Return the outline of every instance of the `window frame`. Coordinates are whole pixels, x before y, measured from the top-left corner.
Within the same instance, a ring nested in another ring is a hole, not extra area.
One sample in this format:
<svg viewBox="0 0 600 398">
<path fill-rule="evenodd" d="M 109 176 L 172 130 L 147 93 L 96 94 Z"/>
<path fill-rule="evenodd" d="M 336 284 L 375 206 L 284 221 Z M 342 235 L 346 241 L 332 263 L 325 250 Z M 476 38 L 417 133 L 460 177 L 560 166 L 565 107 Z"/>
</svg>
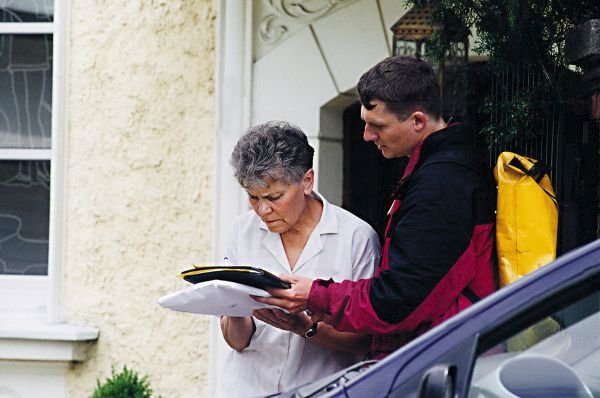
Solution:
<svg viewBox="0 0 600 398">
<path fill-rule="evenodd" d="M 45 323 L 59 323 L 63 321 L 62 297 L 62 273 L 64 233 L 65 175 L 64 140 L 66 129 L 65 94 L 66 90 L 65 77 L 66 9 L 66 0 L 54 0 L 54 15 L 53 22 L 0 22 L 0 34 L 52 34 L 53 48 L 51 138 L 51 149 L 22 149 L 0 148 L 0 160 L 45 160 L 50 162 L 51 169 L 50 178 L 50 194 L 48 253 L 48 275 L 41 276 L 0 275 L 0 302 L 9 303 L 0 307 L 0 316 L 6 320 L 27 322 L 34 321 Z"/>
</svg>

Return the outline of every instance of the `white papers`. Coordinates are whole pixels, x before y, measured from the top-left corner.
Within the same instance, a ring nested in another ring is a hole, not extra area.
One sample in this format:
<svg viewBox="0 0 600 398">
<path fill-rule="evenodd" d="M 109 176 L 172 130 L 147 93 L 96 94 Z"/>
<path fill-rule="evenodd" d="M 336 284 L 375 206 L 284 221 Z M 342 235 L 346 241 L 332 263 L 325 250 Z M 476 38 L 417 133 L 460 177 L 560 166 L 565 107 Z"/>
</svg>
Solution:
<svg viewBox="0 0 600 398">
<path fill-rule="evenodd" d="M 267 308 L 274 308 L 274 306 L 260 303 L 249 297 L 250 294 L 257 296 L 267 297 L 271 296 L 264 290 L 233 282 L 218 280 L 213 280 L 192 285 L 176 292 L 164 296 L 158 299 L 158 303 L 162 306 L 171 310 L 201 314 L 224 316 L 249 316 L 254 309 Z"/>
</svg>

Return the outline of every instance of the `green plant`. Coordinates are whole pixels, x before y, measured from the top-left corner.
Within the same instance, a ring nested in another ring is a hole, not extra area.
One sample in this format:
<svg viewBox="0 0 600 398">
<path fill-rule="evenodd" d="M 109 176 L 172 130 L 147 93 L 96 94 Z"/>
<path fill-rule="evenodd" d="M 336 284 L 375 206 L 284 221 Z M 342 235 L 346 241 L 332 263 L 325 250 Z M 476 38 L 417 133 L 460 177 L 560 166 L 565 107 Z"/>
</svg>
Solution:
<svg viewBox="0 0 600 398">
<path fill-rule="evenodd" d="M 488 76 L 489 85 L 476 88 L 477 99 L 482 105 L 476 110 L 487 120 L 480 128 L 486 142 L 491 145 L 503 145 L 519 137 L 530 138 L 538 133 L 540 120 L 548 119 L 548 112 L 553 105 L 563 107 L 576 79 L 576 72 L 570 69 L 564 58 L 565 33 L 571 28 L 593 18 L 600 16 L 600 0 L 409 0 L 410 5 L 418 7 L 433 3 L 432 24 L 438 28 L 432 39 L 429 58 L 440 60 L 451 50 L 456 31 L 475 28 L 478 35 L 473 52 L 489 56 L 485 71 Z"/>
<path fill-rule="evenodd" d="M 512 63 L 514 57 L 519 56 L 531 62 L 544 62 L 550 65 L 564 65 L 562 53 L 566 31 L 575 26 L 600 15 L 600 3 L 596 0 L 436 0 L 409 0 L 410 5 L 421 6 L 430 3 L 435 4 L 431 22 L 440 28 L 433 40 L 439 55 L 443 55 L 443 51 L 447 51 L 455 32 L 472 27 L 476 28 L 479 36 L 474 51 L 478 53 L 488 53 L 492 65 L 501 67 L 506 63 Z"/>
<path fill-rule="evenodd" d="M 131 370 L 124 366 L 122 371 L 118 373 L 112 367 L 112 376 L 108 378 L 102 383 L 97 379 L 97 386 L 91 397 L 92 398 L 151 398 L 153 393 L 146 376 L 140 377 L 135 371 Z"/>
</svg>

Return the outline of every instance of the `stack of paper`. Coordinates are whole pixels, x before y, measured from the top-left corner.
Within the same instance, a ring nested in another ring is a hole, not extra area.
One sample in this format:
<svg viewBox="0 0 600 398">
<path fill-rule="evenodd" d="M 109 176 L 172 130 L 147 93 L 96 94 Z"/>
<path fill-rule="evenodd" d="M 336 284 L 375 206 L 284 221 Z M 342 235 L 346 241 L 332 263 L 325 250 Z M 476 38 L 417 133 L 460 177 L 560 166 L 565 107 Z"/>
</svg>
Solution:
<svg viewBox="0 0 600 398">
<path fill-rule="evenodd" d="M 157 301 L 160 305 L 171 310 L 202 314 L 222 316 L 249 316 L 254 309 L 266 308 L 273 307 L 268 305 L 260 303 L 252 299 L 249 295 L 268 297 L 269 295 L 265 290 L 229 281 L 214 280 L 196 284 L 162 297 Z"/>
<path fill-rule="evenodd" d="M 269 287 L 280 288 L 289 288 L 291 284 L 260 268 L 254 267 L 218 267 L 214 266 L 202 267 L 194 266 L 194 268 L 182 272 L 179 276 L 185 280 L 195 284 L 162 297 L 157 301 L 160 305 L 171 310 L 202 314 L 222 316 L 248 316 L 256 309 L 274 307 L 254 301 L 249 295 L 265 297 L 271 296 L 264 289 Z"/>
</svg>

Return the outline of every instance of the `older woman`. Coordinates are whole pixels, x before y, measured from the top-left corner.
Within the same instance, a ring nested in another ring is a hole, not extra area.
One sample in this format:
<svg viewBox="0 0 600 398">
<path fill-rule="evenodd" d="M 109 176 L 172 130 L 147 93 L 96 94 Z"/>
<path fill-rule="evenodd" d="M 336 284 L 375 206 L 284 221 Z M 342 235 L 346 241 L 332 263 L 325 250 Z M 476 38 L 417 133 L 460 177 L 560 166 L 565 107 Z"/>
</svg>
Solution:
<svg viewBox="0 0 600 398">
<path fill-rule="evenodd" d="M 252 127 L 240 138 L 231 156 L 231 161 L 237 180 L 246 191 L 253 210 L 237 218 L 233 226 L 233 234 L 227 248 L 227 255 L 231 264 L 259 266 L 275 274 L 284 274 L 336 280 L 370 278 L 379 257 L 379 242 L 376 234 L 368 224 L 346 211 L 329 203 L 314 190 L 313 150 L 303 132 L 297 127 L 286 122 L 272 121 Z M 262 309 L 254 312 L 252 317 L 221 317 L 221 328 L 225 340 L 232 349 L 225 362 L 224 379 L 218 391 L 221 396 L 234 397 L 261 396 L 286 390 L 332 373 L 357 361 L 368 349 L 369 339 L 365 336 L 339 332 L 323 323 L 314 325 L 306 314 L 291 315 L 278 309 Z"/>
</svg>

